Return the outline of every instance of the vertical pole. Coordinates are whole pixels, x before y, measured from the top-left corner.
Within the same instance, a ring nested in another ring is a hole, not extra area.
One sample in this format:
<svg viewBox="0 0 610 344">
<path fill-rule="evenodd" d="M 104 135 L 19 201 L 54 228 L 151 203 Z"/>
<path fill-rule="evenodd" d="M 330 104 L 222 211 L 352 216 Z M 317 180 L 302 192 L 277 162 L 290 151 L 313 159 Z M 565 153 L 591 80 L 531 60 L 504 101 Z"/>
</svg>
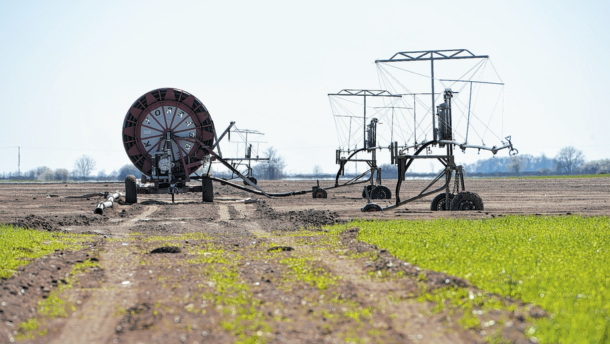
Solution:
<svg viewBox="0 0 610 344">
<path fill-rule="evenodd" d="M 348 153 L 349 153 L 350 148 L 351 144 L 350 143 L 351 135 L 351 131 L 352 117 L 350 116 L 349 132 L 348 139 L 348 147 L 347 145 Z"/>
<path fill-rule="evenodd" d="M 416 129 L 417 125 L 416 118 L 416 96 L 414 93 L 414 108 L 413 106 L 414 112 L 414 132 L 415 144 L 417 144 Z"/>
<path fill-rule="evenodd" d="M 392 107 L 392 117 L 391 132 L 391 142 L 393 142 L 393 131 L 394 115 L 394 107 Z"/>
<path fill-rule="evenodd" d="M 451 200 L 449 194 L 450 196 L 450 188 L 449 183 L 450 185 L 452 170 L 448 167 L 446 167 L 445 170 L 446 185 L 445 196 L 445 209 L 446 211 L 451 210 Z"/>
<path fill-rule="evenodd" d="M 21 176 L 20 169 L 20 146 L 18 146 L 18 174 L 19 178 Z"/>
<path fill-rule="evenodd" d="M 471 104 L 472 88 L 472 82 L 470 82 L 470 91 L 469 98 L 468 113 L 467 124 L 467 128 L 465 140 L 465 144 L 469 143 L 468 142 L 468 137 L 469 125 L 471 108 Z"/>
<path fill-rule="evenodd" d="M 358 172 L 357 167 L 357 160 L 355 163 L 355 174 L 359 173 Z M 357 150 L 357 145 L 355 145 L 354 150 Z M 357 159 L 357 155 L 355 158 Z"/>
<path fill-rule="evenodd" d="M 446 150 L 447 152 L 447 161 L 448 163 L 446 169 L 446 179 L 447 183 L 446 190 L 446 206 L 445 210 L 451 210 L 451 205 L 449 197 L 450 193 L 450 187 L 449 185 L 451 180 L 454 167 L 453 148 L 453 144 L 447 144 Z M 446 106 L 447 116 L 446 118 L 447 122 L 446 124 L 449 128 L 452 135 L 452 118 L 451 97 L 450 99 L 451 93 L 447 91 L 445 91 L 444 101 Z M 453 136 L 450 137 L 453 139 Z"/>
<path fill-rule="evenodd" d="M 432 100 L 432 105 L 431 112 L 433 119 L 433 140 L 436 141 L 437 139 L 437 133 L 435 117 L 435 100 L 434 79 L 434 69 L 433 58 L 434 56 L 432 52 L 431 55 L 431 82 L 432 96 L 431 94 Z"/>
<path fill-rule="evenodd" d="M 351 128 L 352 122 L 352 118 L 350 115 L 349 119 L 350 117 L 349 131 L 348 140 L 348 144 L 347 148 L 348 152 L 348 157 L 349 155 L 351 140 Z"/>
<path fill-rule="evenodd" d="M 364 114 L 363 131 L 363 138 L 364 144 L 363 148 L 367 148 L 366 141 L 366 92 L 364 95 Z"/>
</svg>

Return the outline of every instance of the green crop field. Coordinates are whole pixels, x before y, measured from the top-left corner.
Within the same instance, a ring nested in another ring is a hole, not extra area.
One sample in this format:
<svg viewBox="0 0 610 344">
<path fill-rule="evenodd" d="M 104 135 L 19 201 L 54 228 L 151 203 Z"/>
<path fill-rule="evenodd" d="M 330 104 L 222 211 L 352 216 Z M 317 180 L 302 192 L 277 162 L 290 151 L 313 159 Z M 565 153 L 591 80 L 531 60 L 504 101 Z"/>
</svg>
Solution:
<svg viewBox="0 0 610 344">
<path fill-rule="evenodd" d="M 58 250 L 62 250 L 69 249 L 75 251 L 81 249 L 83 243 L 92 239 L 93 235 L 85 235 L 69 234 L 58 232 L 49 232 L 19 228 L 0 224 L 0 278 L 7 278 L 11 276 L 19 266 L 27 264 L 33 259 L 38 258 Z"/>
<path fill-rule="evenodd" d="M 331 230 L 340 230 L 355 226 L 361 227 L 358 239 L 386 249 L 397 257 L 426 269 L 441 271 L 467 279 L 478 288 L 503 296 L 510 296 L 541 307 L 547 311 L 548 316 L 533 320 L 533 327 L 527 329 L 527 334 L 543 343 L 610 343 L 610 217 L 519 217 L 515 216 L 491 219 L 461 220 L 443 219 L 424 221 L 354 221 L 344 225 L 334 226 Z"/>
</svg>

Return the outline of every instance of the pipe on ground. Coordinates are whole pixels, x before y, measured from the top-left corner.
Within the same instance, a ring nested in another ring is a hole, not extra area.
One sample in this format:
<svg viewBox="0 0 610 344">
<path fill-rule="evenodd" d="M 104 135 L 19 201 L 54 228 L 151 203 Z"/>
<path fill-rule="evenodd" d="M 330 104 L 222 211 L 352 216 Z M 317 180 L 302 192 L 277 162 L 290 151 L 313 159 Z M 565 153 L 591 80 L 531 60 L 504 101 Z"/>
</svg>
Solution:
<svg viewBox="0 0 610 344">
<path fill-rule="evenodd" d="M 113 207 L 114 201 L 118 200 L 122 195 L 121 193 L 117 192 L 113 194 L 108 194 L 108 196 L 105 202 L 99 202 L 94 210 L 94 214 L 103 215 L 104 211 L 105 208 L 109 208 Z"/>
</svg>

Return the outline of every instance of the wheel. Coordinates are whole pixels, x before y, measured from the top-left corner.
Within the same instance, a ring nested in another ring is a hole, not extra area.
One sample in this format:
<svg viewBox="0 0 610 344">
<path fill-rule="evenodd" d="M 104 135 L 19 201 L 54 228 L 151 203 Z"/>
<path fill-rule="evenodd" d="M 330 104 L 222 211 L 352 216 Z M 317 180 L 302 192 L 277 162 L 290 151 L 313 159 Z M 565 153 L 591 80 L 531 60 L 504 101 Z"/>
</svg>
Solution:
<svg viewBox="0 0 610 344">
<path fill-rule="evenodd" d="M 324 189 L 318 188 L 312 192 L 312 197 L 315 198 L 327 198 L 327 193 Z"/>
<path fill-rule="evenodd" d="M 126 202 L 132 204 L 137 203 L 137 199 L 136 178 L 134 175 L 127 175 L 125 179 L 125 198 Z"/>
<path fill-rule="evenodd" d="M 257 185 L 257 179 L 254 177 L 246 177 L 255 185 Z M 244 183 L 243 181 L 244 185 L 249 186 L 249 184 L 244 181 Z"/>
<path fill-rule="evenodd" d="M 225 182 L 221 182 L 220 181 L 221 185 L 226 185 L 226 183 Z M 220 179 L 226 180 L 226 178 L 222 178 Z"/>
<path fill-rule="evenodd" d="M 451 203 L 451 210 L 463 211 L 476 210 L 484 210 L 483 202 L 481 198 L 478 194 L 471 192 L 464 191 L 457 194 L 453 199 Z"/>
<path fill-rule="evenodd" d="M 447 207 L 453 199 L 454 195 L 453 194 L 449 194 L 450 199 L 448 205 L 445 201 L 446 195 L 444 192 L 439 194 L 432 200 L 431 204 L 431 208 L 430 208 L 432 211 L 449 210 Z"/>
<path fill-rule="evenodd" d="M 367 188 L 368 190 L 368 191 L 372 199 L 372 195 L 373 185 L 367 185 L 367 187 L 366 185 L 364 189 L 363 187 L 362 196 L 363 198 L 367 198 L 366 191 Z"/>
<path fill-rule="evenodd" d="M 202 178 L 202 201 L 205 202 L 213 202 L 213 187 L 212 180 L 208 178 Z"/>
<path fill-rule="evenodd" d="M 382 211 L 382 209 L 379 205 L 372 203 L 368 203 L 362 208 L 361 209 L 362 212 L 378 212 Z"/>
<path fill-rule="evenodd" d="M 391 193 L 390 189 L 385 186 L 381 185 L 379 185 L 373 188 L 371 198 L 374 199 L 391 199 Z"/>
</svg>

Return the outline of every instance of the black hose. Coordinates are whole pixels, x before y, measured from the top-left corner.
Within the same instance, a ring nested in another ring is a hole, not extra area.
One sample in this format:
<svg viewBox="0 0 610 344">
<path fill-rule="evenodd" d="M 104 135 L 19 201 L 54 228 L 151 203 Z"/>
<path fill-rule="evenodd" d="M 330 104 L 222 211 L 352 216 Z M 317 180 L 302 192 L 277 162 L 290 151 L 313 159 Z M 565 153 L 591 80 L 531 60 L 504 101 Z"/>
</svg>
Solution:
<svg viewBox="0 0 610 344">
<path fill-rule="evenodd" d="M 241 190 L 259 195 L 266 195 L 262 192 L 257 190 L 253 190 L 236 184 L 230 182 L 226 180 L 214 177 L 207 177 L 210 179 L 215 181 L 220 182 L 233 187 Z M 284 197 L 309 193 L 313 191 L 314 190 L 305 190 L 301 191 L 293 191 L 285 193 L 267 193 L 267 195 L 274 197 Z"/>
</svg>

